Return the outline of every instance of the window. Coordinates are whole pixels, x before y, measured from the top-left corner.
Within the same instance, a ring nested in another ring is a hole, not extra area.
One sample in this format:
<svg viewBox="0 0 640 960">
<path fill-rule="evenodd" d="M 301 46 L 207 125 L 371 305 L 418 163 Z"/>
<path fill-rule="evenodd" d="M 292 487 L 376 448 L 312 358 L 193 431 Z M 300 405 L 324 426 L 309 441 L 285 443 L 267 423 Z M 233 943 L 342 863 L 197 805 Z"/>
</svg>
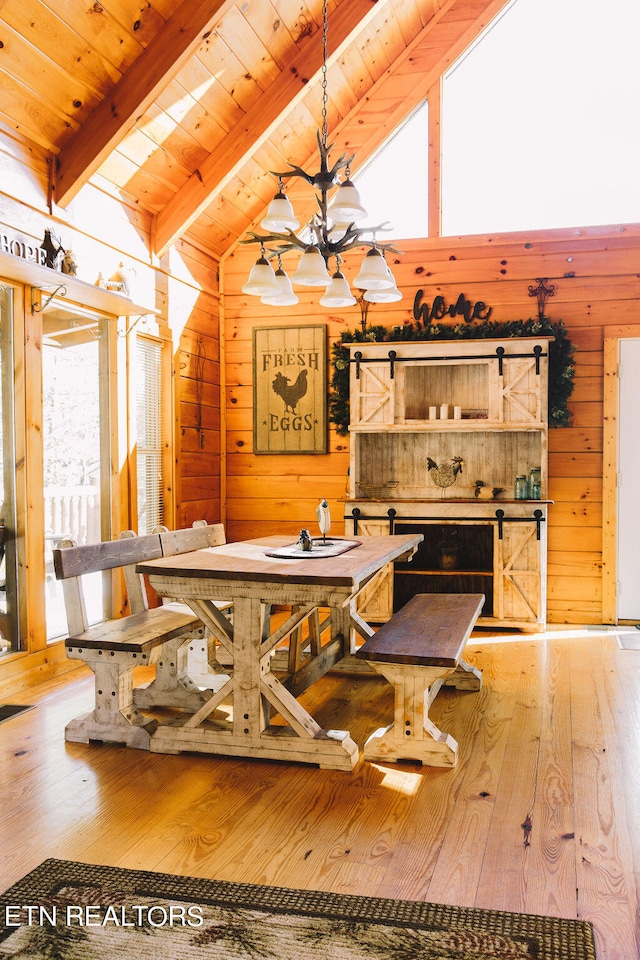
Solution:
<svg viewBox="0 0 640 960">
<path fill-rule="evenodd" d="M 640 142 L 640 73 L 637 68 L 637 39 L 640 34 L 640 4 L 635 0 L 611 0 L 605 6 L 595 0 L 513 0 L 444 77 L 442 115 L 442 234 L 449 235 L 635 222 L 640 221 L 640 190 L 638 186 L 637 153 Z"/>
<path fill-rule="evenodd" d="M 388 221 L 392 229 L 380 233 L 377 239 L 384 241 L 394 239 L 424 237 L 428 233 L 427 200 L 428 174 L 428 106 L 426 100 L 387 140 L 365 166 L 353 172 L 353 181 L 360 193 L 363 205 L 367 210 L 366 226 L 375 225 Z"/>
<path fill-rule="evenodd" d="M 65 633 L 67 626 L 62 583 L 56 579 L 53 567 L 53 550 L 59 540 L 69 538 L 81 545 L 99 542 L 111 536 L 110 457 L 108 351 L 108 320 L 62 300 L 52 299 L 42 309 L 42 434 L 43 468 L 45 589 L 47 641 L 54 642 Z M 85 576 L 84 588 L 89 622 L 96 623 L 111 614 L 111 578 L 98 572 Z"/>
<path fill-rule="evenodd" d="M 136 341 L 135 369 L 136 377 L 136 451 L 138 535 L 151 533 L 155 527 L 163 522 L 162 429 L 162 342 L 145 337 L 137 336 Z"/>
</svg>

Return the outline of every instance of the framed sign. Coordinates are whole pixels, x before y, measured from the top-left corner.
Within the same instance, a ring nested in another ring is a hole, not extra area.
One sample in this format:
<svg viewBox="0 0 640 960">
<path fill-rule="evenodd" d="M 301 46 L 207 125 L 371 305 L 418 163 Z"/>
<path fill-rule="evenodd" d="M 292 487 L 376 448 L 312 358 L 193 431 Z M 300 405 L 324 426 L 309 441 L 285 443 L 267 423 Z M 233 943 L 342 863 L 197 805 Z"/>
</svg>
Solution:
<svg viewBox="0 0 640 960">
<path fill-rule="evenodd" d="M 326 324 L 295 327 L 275 327 L 253 328 L 254 402 L 254 421 L 253 426 L 254 454 L 318 454 L 327 452 L 327 395 Z"/>
</svg>

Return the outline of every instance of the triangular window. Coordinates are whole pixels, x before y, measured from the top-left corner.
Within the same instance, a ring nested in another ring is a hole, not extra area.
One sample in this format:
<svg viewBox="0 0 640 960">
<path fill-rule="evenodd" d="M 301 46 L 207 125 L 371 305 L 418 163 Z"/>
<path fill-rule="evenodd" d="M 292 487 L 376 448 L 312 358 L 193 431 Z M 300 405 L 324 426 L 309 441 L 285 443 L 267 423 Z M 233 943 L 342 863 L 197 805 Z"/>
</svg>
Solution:
<svg viewBox="0 0 640 960">
<path fill-rule="evenodd" d="M 358 189 L 363 204 L 367 211 L 366 225 L 377 225 L 387 220 L 392 229 L 378 234 L 377 239 L 383 242 L 391 239 L 425 237 L 428 229 L 427 206 L 428 160 L 428 106 L 426 100 L 405 122 L 392 133 L 372 157 L 362 168 L 354 170 L 352 178 Z"/>
<path fill-rule="evenodd" d="M 444 77 L 442 112 L 442 234 L 453 235 L 639 222 L 640 73 L 637 61 L 637 46 L 640 33 L 640 3 L 636 0 L 610 0 L 605 4 L 595 0 L 513 0 Z"/>
</svg>

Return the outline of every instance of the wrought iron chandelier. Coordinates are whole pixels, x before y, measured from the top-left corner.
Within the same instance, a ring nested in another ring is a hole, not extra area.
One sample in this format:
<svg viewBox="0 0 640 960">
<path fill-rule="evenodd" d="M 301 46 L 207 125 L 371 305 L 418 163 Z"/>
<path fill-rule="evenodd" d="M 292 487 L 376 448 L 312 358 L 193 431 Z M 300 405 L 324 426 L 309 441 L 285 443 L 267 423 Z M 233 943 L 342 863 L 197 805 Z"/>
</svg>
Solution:
<svg viewBox="0 0 640 960">
<path fill-rule="evenodd" d="M 400 253 L 391 243 L 377 243 L 376 234 L 389 228 L 386 222 L 375 227 L 355 226 L 368 215 L 361 203 L 358 191 L 351 180 L 350 169 L 354 156 L 341 155 L 333 165 L 329 166 L 329 155 L 333 145 L 328 144 L 327 41 L 328 29 L 327 0 L 323 0 L 322 71 L 322 126 L 316 133 L 321 165 L 318 173 L 310 174 L 292 163 L 288 171 L 270 173 L 278 179 L 278 190 L 260 224 L 265 233 L 249 232 L 243 244 L 259 243 L 261 254 L 242 289 L 244 293 L 260 297 L 263 303 L 278 306 L 292 305 L 299 302 L 291 283 L 312 287 L 325 287 L 325 292 L 318 303 L 327 307 L 349 306 L 358 302 L 340 268 L 344 254 L 355 247 L 370 247 L 353 282 L 366 303 L 398 301 L 403 298 L 385 258 L 386 251 Z M 318 209 L 300 233 L 295 233 L 301 225 L 284 190 L 284 180 L 293 177 L 302 178 L 314 188 Z M 282 257 L 292 252 L 303 252 L 291 280 L 283 268 Z M 329 202 L 329 192 L 337 186 L 337 193 Z M 345 178 L 340 182 L 338 174 L 343 169 Z M 273 268 L 271 260 L 277 260 L 277 270 Z M 334 273 L 329 273 L 332 262 L 335 266 Z"/>
</svg>

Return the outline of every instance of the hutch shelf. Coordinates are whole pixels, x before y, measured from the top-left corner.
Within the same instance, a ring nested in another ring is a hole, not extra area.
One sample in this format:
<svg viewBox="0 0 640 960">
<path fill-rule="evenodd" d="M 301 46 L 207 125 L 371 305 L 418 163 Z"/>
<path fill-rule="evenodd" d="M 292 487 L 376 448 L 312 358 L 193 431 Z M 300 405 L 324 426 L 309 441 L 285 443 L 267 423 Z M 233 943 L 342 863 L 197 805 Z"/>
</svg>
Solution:
<svg viewBox="0 0 640 960">
<path fill-rule="evenodd" d="M 353 344 L 350 348 L 351 451 L 348 495 L 344 507 L 346 536 L 423 532 L 426 538 L 411 562 L 387 567 L 370 583 L 361 600 L 360 614 L 371 622 L 384 622 L 416 593 L 485 593 L 485 604 L 478 624 L 534 630 L 544 627 L 546 615 L 547 494 L 548 368 L 549 337 L 494 340 Z M 529 477 L 531 469 L 540 469 L 534 490 L 527 485 L 525 497 L 514 498 L 516 476 Z"/>
</svg>

